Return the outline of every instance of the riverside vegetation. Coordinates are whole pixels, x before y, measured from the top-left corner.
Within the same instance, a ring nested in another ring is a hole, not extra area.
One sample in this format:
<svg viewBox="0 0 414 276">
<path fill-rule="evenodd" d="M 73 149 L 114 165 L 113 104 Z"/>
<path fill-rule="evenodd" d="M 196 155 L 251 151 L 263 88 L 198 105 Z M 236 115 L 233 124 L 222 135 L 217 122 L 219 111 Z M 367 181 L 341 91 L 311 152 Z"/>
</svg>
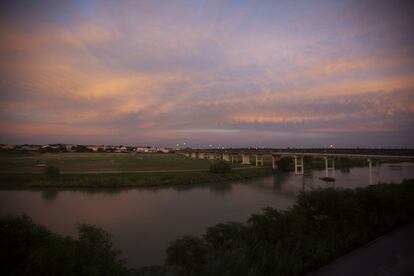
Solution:
<svg viewBox="0 0 414 276">
<path fill-rule="evenodd" d="M 177 275 L 301 275 L 314 270 L 338 257 L 400 226 L 414 221 L 414 180 L 407 180 L 400 184 L 381 184 L 355 189 L 336 189 L 330 188 L 300 193 L 293 207 L 285 211 L 266 208 L 259 214 L 253 214 L 246 223 L 225 223 L 209 227 L 202 237 L 186 236 L 171 243 L 167 250 L 167 257 L 164 265 L 134 269 L 126 268 L 119 251 L 114 249 L 109 234 L 92 226 L 79 225 L 79 239 L 74 239 L 53 234 L 44 228 L 32 223 L 29 218 L 8 216 L 0 218 L 0 253 L 4 264 L 0 268 L 1 275 Z"/>
</svg>

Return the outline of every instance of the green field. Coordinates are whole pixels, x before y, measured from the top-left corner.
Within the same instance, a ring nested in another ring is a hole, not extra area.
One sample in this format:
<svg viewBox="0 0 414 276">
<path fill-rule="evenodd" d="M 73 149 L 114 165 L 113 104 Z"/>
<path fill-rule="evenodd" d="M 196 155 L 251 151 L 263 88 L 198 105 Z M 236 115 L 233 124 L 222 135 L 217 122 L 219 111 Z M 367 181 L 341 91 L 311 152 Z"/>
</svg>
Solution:
<svg viewBox="0 0 414 276">
<path fill-rule="evenodd" d="M 39 173 L 43 172 L 45 166 L 54 166 L 59 168 L 62 173 L 75 173 L 108 171 L 112 172 L 139 171 L 155 171 L 188 170 L 208 170 L 210 162 L 206 160 L 199 160 L 191 159 L 175 154 L 143 154 L 113 153 L 63 153 L 11 154 L 2 153 L 0 156 L 0 173 Z"/>
<path fill-rule="evenodd" d="M 40 188 L 50 188 L 54 187 L 71 188 L 116 188 L 139 187 L 162 186 L 169 186 L 189 184 L 209 183 L 214 182 L 218 183 L 228 181 L 233 181 L 249 179 L 269 175 L 273 172 L 270 167 L 255 168 L 239 170 L 234 170 L 225 174 L 218 174 L 207 171 L 171 172 L 151 172 L 119 173 L 97 174 L 63 174 L 55 178 L 48 177 L 43 174 L 34 174 L 24 173 L 20 174 L 12 173 L 0 173 L 0 189 Z"/>
<path fill-rule="evenodd" d="M 206 160 L 192 159 L 176 154 L 140 154 L 116 153 L 46 153 L 40 154 L 0 153 L 0 188 L 54 187 L 133 187 L 173 185 L 228 181 L 252 178 L 267 175 L 271 173 L 270 167 L 250 168 L 235 170 L 225 174 L 209 173 L 210 161 Z M 60 175 L 53 177 L 48 176 L 43 173 L 48 166 L 58 167 L 60 171 Z"/>
</svg>

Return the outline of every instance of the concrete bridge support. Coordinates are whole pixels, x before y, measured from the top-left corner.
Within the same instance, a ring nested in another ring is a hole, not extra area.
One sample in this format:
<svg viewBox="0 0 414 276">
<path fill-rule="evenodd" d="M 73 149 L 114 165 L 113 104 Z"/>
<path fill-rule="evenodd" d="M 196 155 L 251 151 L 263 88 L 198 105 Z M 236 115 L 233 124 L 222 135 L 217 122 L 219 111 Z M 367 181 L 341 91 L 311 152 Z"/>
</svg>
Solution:
<svg viewBox="0 0 414 276">
<path fill-rule="evenodd" d="M 264 159 L 263 155 L 256 154 L 255 157 L 256 166 L 259 166 L 259 163 L 261 167 L 262 166 L 264 165 Z"/>
<path fill-rule="evenodd" d="M 205 159 L 205 153 L 203 152 L 199 152 L 198 155 L 198 159 Z"/>
<path fill-rule="evenodd" d="M 297 175 L 303 175 L 304 173 L 304 169 L 303 156 L 294 156 L 295 173 Z"/>
<path fill-rule="evenodd" d="M 372 185 L 373 183 L 372 170 L 372 166 L 373 160 L 371 159 L 366 160 L 368 161 L 369 169 L 369 184 Z"/>
<path fill-rule="evenodd" d="M 191 154 L 191 158 L 192 158 L 196 159 L 197 157 L 197 153 L 196 152 L 192 152 Z"/>
<path fill-rule="evenodd" d="M 238 163 L 239 162 L 239 158 L 238 155 L 231 154 L 230 156 L 231 162 L 232 163 Z"/>
<path fill-rule="evenodd" d="M 223 153 L 222 156 L 222 160 L 229 162 L 230 162 L 230 154 L 228 153 Z"/>
<path fill-rule="evenodd" d="M 219 153 L 215 153 L 215 160 L 221 160 L 222 158 L 222 154 Z"/>
<path fill-rule="evenodd" d="M 325 176 L 328 177 L 329 175 L 329 171 L 332 171 L 332 177 L 335 177 L 335 163 L 334 158 L 332 158 L 324 157 L 325 161 Z M 331 163 L 331 165 L 328 164 Z"/>
<path fill-rule="evenodd" d="M 242 153 L 241 158 L 242 156 L 242 164 L 246 165 L 251 164 L 250 161 L 250 156 L 251 155 Z"/>
<path fill-rule="evenodd" d="M 280 156 L 272 155 L 272 167 L 273 169 L 277 169 L 278 168 L 278 164 L 277 163 L 281 158 Z"/>
<path fill-rule="evenodd" d="M 215 153 L 208 153 L 208 159 L 211 160 L 215 160 Z"/>
</svg>

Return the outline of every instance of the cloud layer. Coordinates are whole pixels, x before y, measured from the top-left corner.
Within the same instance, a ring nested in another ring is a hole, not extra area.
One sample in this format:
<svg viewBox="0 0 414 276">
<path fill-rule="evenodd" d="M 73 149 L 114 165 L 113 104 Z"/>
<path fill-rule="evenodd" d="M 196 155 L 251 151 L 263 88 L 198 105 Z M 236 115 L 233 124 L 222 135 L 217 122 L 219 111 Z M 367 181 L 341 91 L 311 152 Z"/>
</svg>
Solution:
<svg viewBox="0 0 414 276">
<path fill-rule="evenodd" d="M 331 144 L 342 146 L 411 146 L 414 132 L 414 39 L 411 15 L 412 5 L 405 2 L 357 1 L 319 1 L 305 2 L 245 1 L 224 3 L 220 1 L 69 1 L 37 1 L 28 5 L 25 1 L 14 1 L 1 6 L 0 31 L 0 134 L 1 142 L 34 143 L 64 142 L 69 143 L 152 144 L 172 145 L 186 141 L 194 146 L 213 145 L 236 146 L 321 146 Z"/>
</svg>

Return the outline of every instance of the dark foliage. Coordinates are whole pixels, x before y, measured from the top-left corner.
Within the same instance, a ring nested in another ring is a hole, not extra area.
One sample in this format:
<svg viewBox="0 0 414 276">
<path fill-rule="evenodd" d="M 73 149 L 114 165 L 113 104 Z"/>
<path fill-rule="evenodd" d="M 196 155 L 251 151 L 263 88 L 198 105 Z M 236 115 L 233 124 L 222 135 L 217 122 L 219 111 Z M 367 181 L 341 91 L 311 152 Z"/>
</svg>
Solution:
<svg viewBox="0 0 414 276">
<path fill-rule="evenodd" d="M 232 168 L 230 163 L 225 161 L 219 160 L 218 161 L 214 161 L 210 166 L 210 172 L 214 173 L 225 174 L 223 173 L 228 173 L 230 172 Z"/>
<path fill-rule="evenodd" d="M 90 152 L 93 150 L 88 149 L 86 146 L 82 145 L 76 145 L 78 146 L 74 146 L 72 149 L 73 151 L 78 152 Z"/>
<path fill-rule="evenodd" d="M 409 180 L 399 185 L 391 184 L 382 184 L 353 190 L 347 189 L 342 190 L 328 189 L 319 190 L 300 194 L 295 205 L 287 211 L 280 211 L 270 208 L 263 209 L 263 213 L 253 215 L 246 225 L 233 223 L 219 224 L 209 228 L 203 239 L 191 238 L 186 238 L 173 242 L 168 249 L 166 267 L 170 269 L 167 275 L 298 275 L 311 271 L 363 244 L 399 226 L 414 220 L 414 180 Z"/>
<path fill-rule="evenodd" d="M 207 247 L 205 243 L 202 239 L 192 236 L 186 236 L 173 242 L 167 250 L 167 255 L 166 264 L 174 267 L 178 271 L 180 271 L 180 275 L 200 275 L 202 269 L 205 261 L 207 251 Z"/>
<path fill-rule="evenodd" d="M 127 275 L 127 270 L 123 267 L 123 263 L 119 258 L 120 252 L 113 249 L 111 239 L 108 233 L 95 227 L 87 225 L 78 225 L 79 237 L 78 241 L 69 237 L 63 237 L 53 234 L 41 226 L 34 224 L 27 216 L 17 217 L 8 216 L 0 218 L 0 256 L 2 260 L 2 264 L 0 267 L 0 275 Z"/>
</svg>

